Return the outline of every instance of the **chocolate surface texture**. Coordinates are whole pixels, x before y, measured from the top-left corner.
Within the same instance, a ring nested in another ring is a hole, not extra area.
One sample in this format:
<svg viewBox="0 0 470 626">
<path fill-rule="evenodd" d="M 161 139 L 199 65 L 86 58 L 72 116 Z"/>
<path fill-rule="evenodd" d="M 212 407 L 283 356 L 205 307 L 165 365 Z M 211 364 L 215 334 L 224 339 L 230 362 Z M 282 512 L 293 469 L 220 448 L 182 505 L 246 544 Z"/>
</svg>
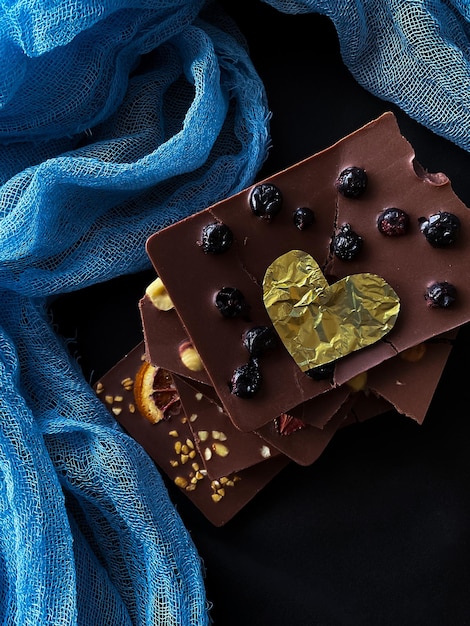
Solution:
<svg viewBox="0 0 470 626">
<path fill-rule="evenodd" d="M 269 219 L 252 213 L 249 200 L 254 186 L 203 211 L 155 234 L 147 242 L 148 253 L 175 306 L 172 323 L 176 332 L 188 337 L 197 349 L 206 368 L 201 375 L 190 375 L 212 384 L 226 413 L 238 429 L 245 431 L 260 430 L 277 416 L 341 386 L 362 372 L 374 371 L 369 383 L 395 406 L 400 405 L 390 398 L 390 387 L 401 386 L 380 375 L 380 367 L 397 354 L 464 324 L 470 317 L 470 298 L 469 211 L 453 192 L 449 180 L 442 174 L 427 174 L 415 161 L 414 151 L 401 134 L 394 116 L 387 113 L 325 150 L 265 180 L 280 190 L 283 200 L 281 209 Z M 395 325 L 385 337 L 336 361 L 333 380 L 314 380 L 300 369 L 282 343 L 258 359 L 263 383 L 252 398 L 241 398 L 231 393 L 229 382 L 235 368 L 247 363 L 249 356 L 242 342 L 243 332 L 254 326 L 272 324 L 263 302 L 263 281 L 266 270 L 274 260 L 292 250 L 303 251 L 315 259 L 330 284 L 351 275 L 373 273 L 386 281 L 399 297 L 400 309 Z M 454 242 L 444 247 L 432 246 L 421 230 L 422 221 L 441 212 L 448 212 L 457 217 L 462 226 Z M 233 243 L 220 254 L 205 253 L 200 244 L 204 227 L 215 222 L 224 223 L 233 234 Z M 352 165 L 367 172 L 368 186 L 359 197 L 344 197 L 334 185 L 341 171 Z M 224 286 L 241 290 L 248 306 L 244 314 L 233 318 L 224 317 L 214 304 L 216 295 Z M 363 240 L 359 251 L 351 260 L 341 260 L 332 251 L 332 241 L 346 224 Z M 444 281 L 456 286 L 457 298 L 449 308 L 429 307 L 424 296 L 430 284 Z M 399 236 L 386 236 L 378 227 L 378 219 L 388 207 L 405 212 L 409 219 L 407 231 Z M 311 208 L 316 219 L 306 228 L 297 228 L 292 215 L 300 207 Z M 159 358 L 146 316 L 144 303 L 142 308 L 148 355 L 153 362 Z M 442 345 L 440 355 L 433 360 L 433 391 L 450 349 Z M 420 422 L 422 410 L 416 405 L 412 410 Z"/>
</svg>

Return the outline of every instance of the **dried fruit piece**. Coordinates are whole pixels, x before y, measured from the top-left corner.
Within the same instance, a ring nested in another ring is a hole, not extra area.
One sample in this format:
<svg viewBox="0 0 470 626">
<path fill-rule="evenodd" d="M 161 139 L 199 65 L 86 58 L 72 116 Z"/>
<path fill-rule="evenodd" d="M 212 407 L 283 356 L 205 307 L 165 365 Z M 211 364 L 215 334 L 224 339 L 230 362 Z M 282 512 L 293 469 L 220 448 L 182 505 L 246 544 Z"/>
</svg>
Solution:
<svg viewBox="0 0 470 626">
<path fill-rule="evenodd" d="M 249 307 L 242 293 L 239 289 L 232 287 L 224 287 L 215 295 L 215 305 L 222 315 L 227 318 L 232 318 L 246 315 L 249 309 Z"/>
<path fill-rule="evenodd" d="M 261 372 L 255 359 L 251 359 L 248 363 L 236 368 L 230 381 L 229 386 L 231 393 L 241 398 L 248 399 L 253 397 L 260 389 L 262 382 Z"/>
<path fill-rule="evenodd" d="M 461 226 L 459 218 L 455 215 L 449 212 L 442 211 L 432 215 L 427 218 L 419 218 L 420 229 L 426 239 L 433 247 L 438 248 L 445 247 L 453 243 L 457 237 Z"/>
<path fill-rule="evenodd" d="M 204 226 L 202 233 L 201 245 L 204 252 L 210 254 L 220 254 L 228 250 L 231 246 L 233 242 L 233 234 L 230 228 L 225 224 L 221 222 L 215 222 Z"/>
<path fill-rule="evenodd" d="M 268 183 L 263 183 L 255 186 L 252 190 L 249 199 L 250 206 L 253 213 L 259 217 L 268 220 L 272 219 L 282 208 L 282 195 L 279 189 L 274 184 Z"/>
<path fill-rule="evenodd" d="M 336 189 L 344 196 L 348 198 L 358 198 L 365 192 L 368 182 L 368 176 L 364 169 L 355 166 L 351 166 L 341 171 L 335 183 Z"/>
<path fill-rule="evenodd" d="M 386 208 L 379 216 L 377 220 L 377 225 L 379 232 L 387 236 L 395 237 L 404 235 L 408 232 L 409 224 L 409 217 L 407 213 L 401 209 L 397 208 Z"/>
<path fill-rule="evenodd" d="M 244 347 L 247 349 L 251 356 L 256 357 L 260 357 L 267 351 L 275 348 L 278 344 L 278 338 L 274 330 L 271 326 L 257 326 L 252 328 L 251 328 L 245 332 L 242 339 Z"/>
<path fill-rule="evenodd" d="M 429 286 L 426 291 L 425 296 L 426 301 L 429 306 L 435 308 L 447 308 L 453 304 L 457 297 L 457 291 L 454 285 L 445 281 L 441 282 L 436 282 Z"/>
<path fill-rule="evenodd" d="M 134 391 L 134 395 L 137 407 L 140 413 L 153 424 L 157 423 L 162 420 L 168 420 L 172 415 L 181 412 L 181 405 L 179 397 L 171 375 L 168 371 L 162 368 L 154 366 L 145 361 L 140 367 L 135 378 Z"/>
<path fill-rule="evenodd" d="M 315 220 L 315 216 L 313 211 L 307 207 L 299 207 L 294 211 L 293 216 L 293 220 L 294 224 L 299 230 L 303 230 L 307 228 L 313 224 Z"/>
<path fill-rule="evenodd" d="M 280 435 L 288 435 L 305 428 L 309 425 L 302 420 L 291 415 L 286 413 L 282 413 L 281 415 L 277 417 L 275 421 L 275 425 L 277 430 Z"/>
<path fill-rule="evenodd" d="M 344 261 L 349 261 L 355 258 L 362 248 L 363 244 L 363 240 L 361 236 L 354 231 L 349 223 L 346 223 L 341 226 L 338 232 L 333 239 L 332 246 L 333 253 L 340 259 Z"/>
<path fill-rule="evenodd" d="M 167 311 L 172 309 L 174 305 L 160 277 L 158 277 L 148 285 L 145 292 L 154 306 L 158 309 L 163 311 Z"/>
</svg>

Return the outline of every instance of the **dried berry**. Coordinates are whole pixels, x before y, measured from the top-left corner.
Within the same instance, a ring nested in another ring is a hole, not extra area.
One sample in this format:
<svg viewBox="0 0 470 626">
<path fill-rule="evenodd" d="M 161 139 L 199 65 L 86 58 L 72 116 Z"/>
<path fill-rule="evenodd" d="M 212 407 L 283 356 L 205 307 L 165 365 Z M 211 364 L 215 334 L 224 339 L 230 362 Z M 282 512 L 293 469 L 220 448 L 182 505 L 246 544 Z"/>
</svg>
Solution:
<svg viewBox="0 0 470 626">
<path fill-rule="evenodd" d="M 452 305 L 456 299 L 457 295 L 457 291 L 454 285 L 445 281 L 441 282 L 436 282 L 429 286 L 426 291 L 425 296 L 427 303 L 430 307 L 446 308 Z"/>
<path fill-rule="evenodd" d="M 306 428 L 309 425 L 300 419 L 286 413 L 282 413 L 275 421 L 276 429 L 280 435 L 289 435 L 299 430 Z"/>
<path fill-rule="evenodd" d="M 358 198 L 365 192 L 368 182 L 368 178 L 364 169 L 352 166 L 345 169 L 340 173 L 335 183 L 336 189 L 344 196 L 348 198 Z"/>
<path fill-rule="evenodd" d="M 281 209 L 283 199 L 280 190 L 274 185 L 270 183 L 261 183 L 263 184 L 256 185 L 251 192 L 249 200 L 252 211 L 258 217 L 268 220 L 272 219 Z"/>
<path fill-rule="evenodd" d="M 323 380 L 332 380 L 335 366 L 335 362 L 333 361 L 323 365 L 315 367 L 310 369 L 305 372 L 308 376 L 314 380 L 318 381 Z"/>
<path fill-rule="evenodd" d="M 248 311 L 249 307 L 242 293 L 239 289 L 232 287 L 224 287 L 215 295 L 215 305 L 222 315 L 227 318 L 233 318 L 246 315 Z"/>
<path fill-rule="evenodd" d="M 236 368 L 230 381 L 229 386 L 231 393 L 241 398 L 248 399 L 253 397 L 260 389 L 262 382 L 262 376 L 256 360 L 252 358 L 248 363 Z"/>
<path fill-rule="evenodd" d="M 299 207 L 294 211 L 293 216 L 293 221 L 295 225 L 299 230 L 303 230 L 307 228 L 313 224 L 315 220 L 314 212 L 310 208 L 306 207 Z"/>
<path fill-rule="evenodd" d="M 409 215 L 404 211 L 397 208 L 386 208 L 379 216 L 377 220 L 377 225 L 379 232 L 387 236 L 395 237 L 404 235 L 407 233 L 409 226 Z"/>
<path fill-rule="evenodd" d="M 205 226 L 202 231 L 201 245 L 204 252 L 210 254 L 221 254 L 230 248 L 233 242 L 233 234 L 230 228 L 225 224 L 221 222 L 215 222 Z"/>
<path fill-rule="evenodd" d="M 343 224 L 334 238 L 332 244 L 332 249 L 335 255 L 340 259 L 344 261 L 349 261 L 355 258 L 362 248 L 363 242 L 363 238 L 354 231 L 353 231 L 350 224 Z"/>
<path fill-rule="evenodd" d="M 451 213 L 443 211 L 432 215 L 428 218 L 419 218 L 420 228 L 426 239 L 432 246 L 438 248 L 445 247 L 451 244 L 455 241 L 460 230 L 460 221 L 458 217 Z"/>
<path fill-rule="evenodd" d="M 271 326 L 256 326 L 246 331 L 243 336 L 243 344 L 252 357 L 260 357 L 267 351 L 275 348 L 278 343 L 277 336 Z"/>
</svg>

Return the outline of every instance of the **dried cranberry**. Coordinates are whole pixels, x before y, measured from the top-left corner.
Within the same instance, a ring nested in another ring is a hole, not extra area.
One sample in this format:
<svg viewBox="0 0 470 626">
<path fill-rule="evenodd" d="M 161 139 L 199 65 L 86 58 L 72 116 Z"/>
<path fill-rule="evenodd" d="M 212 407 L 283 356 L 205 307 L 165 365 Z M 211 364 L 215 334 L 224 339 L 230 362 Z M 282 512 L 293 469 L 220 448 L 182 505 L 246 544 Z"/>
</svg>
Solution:
<svg viewBox="0 0 470 626">
<path fill-rule="evenodd" d="M 379 216 L 377 220 L 377 225 L 379 232 L 387 236 L 395 237 L 404 235 L 407 233 L 409 226 L 409 215 L 404 211 L 397 208 L 386 208 Z"/>
<path fill-rule="evenodd" d="M 234 318 L 240 316 L 246 315 L 249 309 L 249 307 L 242 293 L 239 289 L 232 287 L 224 287 L 215 295 L 215 305 L 222 315 L 227 318 Z"/>
<path fill-rule="evenodd" d="M 303 230 L 307 228 L 313 224 L 315 220 L 314 212 L 310 208 L 306 207 L 299 207 L 294 211 L 293 216 L 293 221 L 295 225 L 299 230 Z"/>
<path fill-rule="evenodd" d="M 363 240 L 361 236 L 356 233 L 352 228 L 350 224 L 343 224 L 333 239 L 332 245 L 332 249 L 335 255 L 340 259 L 344 261 L 349 261 L 355 258 L 362 248 L 363 244 Z"/>
<path fill-rule="evenodd" d="M 358 198 L 365 192 L 368 182 L 368 177 L 365 170 L 358 167 L 353 166 L 344 169 L 339 175 L 335 183 L 336 189 L 344 196 L 348 198 Z"/>
<path fill-rule="evenodd" d="M 258 217 L 268 220 L 272 219 L 282 208 L 283 199 L 280 190 L 274 185 L 270 183 L 262 183 L 257 185 L 252 189 L 249 200 L 252 211 Z"/>
<path fill-rule="evenodd" d="M 247 363 L 235 369 L 229 384 L 230 392 L 240 398 L 248 399 L 253 397 L 260 389 L 262 382 L 261 372 L 255 359 L 252 359 Z"/>
<path fill-rule="evenodd" d="M 308 376 L 314 380 L 318 381 L 323 380 L 331 380 L 333 376 L 335 366 L 335 362 L 333 361 L 310 369 L 305 372 Z"/>
<path fill-rule="evenodd" d="M 445 281 L 441 282 L 435 282 L 426 289 L 425 298 L 430 307 L 441 308 L 446 308 L 452 305 L 456 299 L 457 295 L 457 291 L 454 285 Z"/>
<path fill-rule="evenodd" d="M 229 249 L 233 242 L 233 234 L 230 228 L 222 222 L 215 222 L 205 226 L 202 231 L 202 236 L 201 245 L 204 252 L 211 254 L 220 254 Z"/>
<path fill-rule="evenodd" d="M 451 213 L 443 211 L 432 215 L 428 218 L 419 218 L 420 229 L 428 242 L 434 247 L 438 248 L 445 247 L 451 244 L 455 241 L 460 230 L 460 221 L 458 217 Z"/>
<path fill-rule="evenodd" d="M 243 344 L 252 357 L 260 357 L 267 351 L 275 348 L 278 344 L 277 337 L 272 327 L 268 326 L 256 326 L 246 331 L 243 336 Z"/>
<path fill-rule="evenodd" d="M 286 413 L 282 413 L 279 417 L 275 419 L 275 425 L 277 430 L 279 434 L 284 436 L 289 435 L 299 430 L 306 428 L 309 425 L 300 419 Z"/>
</svg>

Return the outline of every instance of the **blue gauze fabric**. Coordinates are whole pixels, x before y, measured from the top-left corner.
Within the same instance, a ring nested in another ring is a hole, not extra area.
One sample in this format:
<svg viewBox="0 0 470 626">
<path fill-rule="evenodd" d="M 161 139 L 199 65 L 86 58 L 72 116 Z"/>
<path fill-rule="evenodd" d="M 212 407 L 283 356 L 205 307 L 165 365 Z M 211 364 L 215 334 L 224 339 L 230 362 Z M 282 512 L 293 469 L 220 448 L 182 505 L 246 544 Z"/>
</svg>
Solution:
<svg viewBox="0 0 470 626">
<path fill-rule="evenodd" d="M 48 315 L 49 298 L 150 267 L 144 245 L 149 234 L 252 183 L 269 149 L 269 110 L 262 84 L 235 27 L 213 4 L 197 0 L 3 0 L 0 5 L 0 354 L 0 614 L 4 625 L 206 625 L 209 619 L 202 567 L 194 543 L 170 501 L 158 471 L 140 447 L 122 431 L 94 395 Z M 337 30 L 343 58 L 357 81 L 377 96 L 392 102 L 437 133 L 469 150 L 469 10 L 465 2 L 430 0 L 362 0 L 320 1 L 270 0 L 272 6 L 283 13 L 322 13 L 331 18 Z"/>
</svg>

